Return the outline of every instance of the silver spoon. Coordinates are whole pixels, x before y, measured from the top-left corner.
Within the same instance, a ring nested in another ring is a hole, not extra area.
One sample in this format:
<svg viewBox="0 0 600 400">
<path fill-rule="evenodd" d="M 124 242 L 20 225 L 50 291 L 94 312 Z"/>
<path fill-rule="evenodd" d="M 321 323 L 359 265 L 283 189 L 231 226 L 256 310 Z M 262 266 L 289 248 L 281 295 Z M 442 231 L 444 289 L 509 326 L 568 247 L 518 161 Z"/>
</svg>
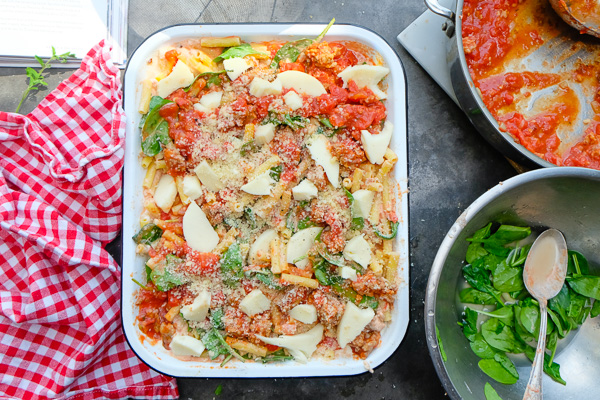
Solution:
<svg viewBox="0 0 600 400">
<path fill-rule="evenodd" d="M 550 4 L 557 13 L 565 22 L 578 30 L 582 33 L 589 34 L 594 36 L 600 38 L 600 7 L 596 3 L 592 10 L 586 9 L 584 3 L 587 0 L 549 0 Z"/>
<path fill-rule="evenodd" d="M 564 283 L 567 270 L 568 257 L 566 242 L 561 232 L 555 229 L 547 229 L 534 242 L 528 254 L 525 264 L 523 276 L 525 285 L 530 294 L 538 301 L 540 309 L 540 324 L 538 342 L 530 376 L 523 400 L 542 400 L 542 387 L 543 365 L 546 344 L 547 322 L 547 302 L 559 293 Z"/>
</svg>

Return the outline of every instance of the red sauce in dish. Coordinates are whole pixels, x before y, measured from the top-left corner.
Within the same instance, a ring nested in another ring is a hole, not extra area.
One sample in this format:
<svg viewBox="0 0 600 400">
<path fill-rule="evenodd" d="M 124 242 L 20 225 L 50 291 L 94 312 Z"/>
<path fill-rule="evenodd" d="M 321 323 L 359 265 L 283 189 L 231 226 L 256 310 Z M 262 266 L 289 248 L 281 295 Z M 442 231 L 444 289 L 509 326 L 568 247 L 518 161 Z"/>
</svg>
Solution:
<svg viewBox="0 0 600 400">
<path fill-rule="evenodd" d="M 575 37 L 570 37 L 570 28 L 560 20 L 545 0 L 464 0 L 462 23 L 463 49 L 471 75 L 485 105 L 498 122 L 500 130 L 507 132 L 519 143 L 535 154 L 554 164 L 586 167 L 600 169 L 599 133 L 600 109 L 596 93 L 599 89 L 600 65 L 596 60 L 600 57 L 600 45 L 593 41 L 580 41 Z M 569 44 L 557 50 L 555 42 Z M 592 55 L 586 59 L 581 58 L 581 54 Z"/>
</svg>

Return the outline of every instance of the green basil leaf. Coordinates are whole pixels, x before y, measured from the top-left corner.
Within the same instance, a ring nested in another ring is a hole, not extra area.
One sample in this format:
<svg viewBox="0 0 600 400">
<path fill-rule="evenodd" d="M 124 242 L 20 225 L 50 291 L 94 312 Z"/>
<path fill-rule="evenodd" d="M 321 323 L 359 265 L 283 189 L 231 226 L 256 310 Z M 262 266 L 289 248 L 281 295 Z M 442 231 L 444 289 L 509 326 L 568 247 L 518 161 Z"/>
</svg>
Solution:
<svg viewBox="0 0 600 400">
<path fill-rule="evenodd" d="M 231 47 L 226 50 L 220 55 L 213 59 L 213 62 L 217 63 L 225 59 L 236 58 L 241 58 L 245 56 L 250 55 L 256 54 L 267 55 L 264 53 L 256 50 L 252 48 L 252 46 L 248 43 L 243 43 L 237 46 Z"/>
</svg>

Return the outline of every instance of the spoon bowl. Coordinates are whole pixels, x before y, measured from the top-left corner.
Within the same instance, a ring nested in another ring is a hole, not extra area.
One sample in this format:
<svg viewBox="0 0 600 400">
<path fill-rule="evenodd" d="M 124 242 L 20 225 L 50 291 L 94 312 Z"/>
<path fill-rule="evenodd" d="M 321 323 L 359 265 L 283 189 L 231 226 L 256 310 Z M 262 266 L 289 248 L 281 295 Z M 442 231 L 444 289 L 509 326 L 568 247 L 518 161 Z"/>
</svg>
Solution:
<svg viewBox="0 0 600 400">
<path fill-rule="evenodd" d="M 548 300 L 556 296 L 564 285 L 568 263 L 568 252 L 566 242 L 561 232 L 555 229 L 548 229 L 538 236 L 529 252 L 524 266 L 523 279 L 526 287 L 530 294 L 538 301 L 540 309 L 540 326 L 536 354 L 532 365 L 532 369 L 523 400 L 542 400 L 542 382 L 543 364 L 546 345 L 547 323 L 547 306 Z"/>
<path fill-rule="evenodd" d="M 591 35 L 600 38 L 600 5 L 597 1 L 589 0 L 549 0 L 552 7 L 561 18 L 567 23 L 582 33 Z"/>
</svg>

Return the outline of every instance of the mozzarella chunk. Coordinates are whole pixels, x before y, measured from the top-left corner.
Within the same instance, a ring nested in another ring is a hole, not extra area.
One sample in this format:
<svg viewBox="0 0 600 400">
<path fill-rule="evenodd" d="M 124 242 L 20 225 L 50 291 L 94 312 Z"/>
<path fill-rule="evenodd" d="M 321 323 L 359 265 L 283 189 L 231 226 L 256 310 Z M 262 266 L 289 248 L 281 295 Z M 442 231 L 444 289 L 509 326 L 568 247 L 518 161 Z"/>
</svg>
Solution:
<svg viewBox="0 0 600 400">
<path fill-rule="evenodd" d="M 202 194 L 202 186 L 197 176 L 191 175 L 186 175 L 183 179 L 182 184 L 182 188 L 183 194 L 193 201 L 200 197 Z"/>
<path fill-rule="evenodd" d="M 273 229 L 268 229 L 259 236 L 253 243 L 250 248 L 248 256 L 249 264 L 260 264 L 266 261 L 270 260 L 270 243 L 278 237 L 277 232 Z"/>
<path fill-rule="evenodd" d="M 357 273 L 355 269 L 347 266 L 345 266 L 340 268 L 340 276 L 345 279 L 349 279 L 352 281 L 356 281 L 358 277 L 357 278 Z"/>
<path fill-rule="evenodd" d="M 252 66 L 246 59 L 239 57 L 235 57 L 237 58 L 232 58 L 223 60 L 223 65 L 230 79 L 233 81 L 236 79 L 244 72 Z"/>
<path fill-rule="evenodd" d="M 329 181 L 335 188 L 339 187 L 339 163 L 336 157 L 332 155 L 329 149 L 329 142 L 324 135 L 314 135 L 309 141 L 307 146 L 312 157 L 316 164 L 322 166 Z"/>
<path fill-rule="evenodd" d="M 270 195 L 272 189 L 276 182 L 270 175 L 269 171 L 266 171 L 244 185 L 240 189 L 250 194 L 257 195 Z"/>
<path fill-rule="evenodd" d="M 294 91 L 290 91 L 283 96 L 284 101 L 289 108 L 293 110 L 297 110 L 303 106 L 303 102 L 301 97 L 295 92 Z"/>
<path fill-rule="evenodd" d="M 189 247 L 200 252 L 210 252 L 215 248 L 219 241 L 219 237 L 208 220 L 205 214 L 195 201 L 191 201 L 184 215 L 182 223 L 183 227 L 183 233 Z"/>
<path fill-rule="evenodd" d="M 370 214 L 370 212 L 374 198 L 374 192 L 369 190 L 360 189 L 353 193 L 353 202 L 352 207 L 354 216 L 357 217 L 367 218 Z"/>
<path fill-rule="evenodd" d="M 211 294 L 207 290 L 203 290 L 194 300 L 192 304 L 183 306 L 181 309 L 181 313 L 186 320 L 192 321 L 196 321 L 201 322 L 205 320 L 208 314 L 209 309 L 211 300 Z"/>
<path fill-rule="evenodd" d="M 338 343 L 342 349 L 349 343 L 353 341 L 371 321 L 375 315 L 374 309 L 370 308 L 361 309 L 351 302 L 347 302 L 345 308 L 342 318 L 338 326 L 337 337 Z"/>
<path fill-rule="evenodd" d="M 383 128 L 379 134 L 373 135 L 367 130 L 361 130 L 361 141 L 367 157 L 372 164 L 383 164 L 385 153 L 390 143 L 393 132 L 393 123 L 386 121 Z"/>
<path fill-rule="evenodd" d="M 264 295 L 260 289 L 255 289 L 247 295 L 242 300 L 239 305 L 239 309 L 245 313 L 249 316 L 259 314 L 270 309 L 271 303 L 269 299 Z"/>
<path fill-rule="evenodd" d="M 305 304 L 300 304 L 291 309 L 289 313 L 289 316 L 301 322 L 307 324 L 311 324 L 317 321 L 317 314 L 315 305 Z"/>
<path fill-rule="evenodd" d="M 289 70 L 278 74 L 278 78 L 279 78 L 283 87 L 293 89 L 298 93 L 316 97 L 327 93 L 321 82 L 313 76 L 303 72 L 293 70 Z"/>
<path fill-rule="evenodd" d="M 305 179 L 292 189 L 293 196 L 295 200 L 301 201 L 305 200 L 309 200 L 318 196 L 318 190 L 316 186 L 309 179 Z"/>
<path fill-rule="evenodd" d="M 257 145 L 263 145 L 270 142 L 274 137 L 276 125 L 272 123 L 268 123 L 264 125 L 258 125 L 255 127 L 254 140 Z"/>
<path fill-rule="evenodd" d="M 204 345 L 201 341 L 190 336 L 184 335 L 175 335 L 170 344 L 170 348 L 174 355 L 179 356 L 191 356 L 200 357 L 205 349 Z"/>
<path fill-rule="evenodd" d="M 323 338 L 323 334 L 324 330 L 323 325 L 319 324 L 309 331 L 301 334 L 290 336 L 286 336 L 284 335 L 277 338 L 268 338 L 260 335 L 256 335 L 259 339 L 268 344 L 286 348 L 296 361 L 303 363 L 306 363 L 308 360 L 316 350 L 318 345 Z"/>
<path fill-rule="evenodd" d="M 251 83 L 249 89 L 250 94 L 256 97 L 260 97 L 268 95 L 277 95 L 281 94 L 282 90 L 282 84 L 280 80 L 276 78 L 272 83 L 268 81 L 259 77 L 255 77 Z"/>
<path fill-rule="evenodd" d="M 212 110 L 213 109 L 217 108 L 220 104 L 222 98 L 223 92 L 219 91 L 214 91 L 216 92 L 211 92 L 202 96 L 200 100 L 200 104 L 205 107 Z"/>
<path fill-rule="evenodd" d="M 195 103 L 193 107 L 196 111 L 201 112 L 207 114 L 211 112 L 211 109 L 208 108 L 200 103 Z"/>
<path fill-rule="evenodd" d="M 220 180 L 216 174 L 207 162 L 206 160 L 203 160 L 194 170 L 197 176 L 206 188 L 211 191 L 218 191 L 224 188 L 225 186 Z"/>
<path fill-rule="evenodd" d="M 175 200 L 177 193 L 177 187 L 173 177 L 168 174 L 163 174 L 157 185 L 154 195 L 154 200 L 156 204 L 159 208 L 165 212 L 169 211 Z"/>
<path fill-rule="evenodd" d="M 314 243 L 316 236 L 320 233 L 323 228 L 319 227 L 310 227 L 305 229 L 300 230 L 291 237 L 287 245 L 287 263 L 295 264 L 299 268 L 305 268 L 308 263 L 307 255 L 309 250 L 311 249 Z"/>
<path fill-rule="evenodd" d="M 350 80 L 354 81 L 359 88 L 366 87 L 370 89 L 379 99 L 385 99 L 387 94 L 378 87 L 378 83 L 389 73 L 389 69 L 383 66 L 365 65 L 357 65 L 348 67 L 337 75 L 344 81 L 343 87 L 346 88 Z"/>
<path fill-rule="evenodd" d="M 370 262 L 372 257 L 370 244 L 364 239 L 363 235 L 360 235 L 353 238 L 347 242 L 345 247 L 343 251 L 343 256 L 348 259 L 356 262 L 362 266 L 362 267 L 367 268 Z"/>
<path fill-rule="evenodd" d="M 180 88 L 189 86 L 194 80 L 194 76 L 189 67 L 185 63 L 180 60 L 178 60 L 171 72 L 171 73 L 157 83 L 157 92 L 158 96 L 165 98 L 174 91 Z"/>
</svg>

